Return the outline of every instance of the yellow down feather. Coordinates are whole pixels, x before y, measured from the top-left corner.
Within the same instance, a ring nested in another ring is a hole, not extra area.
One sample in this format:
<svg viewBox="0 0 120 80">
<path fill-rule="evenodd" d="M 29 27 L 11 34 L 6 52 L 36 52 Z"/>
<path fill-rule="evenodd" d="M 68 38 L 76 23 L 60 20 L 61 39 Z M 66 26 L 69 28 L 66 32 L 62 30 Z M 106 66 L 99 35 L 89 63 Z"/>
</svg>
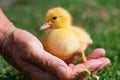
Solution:
<svg viewBox="0 0 120 80">
<path fill-rule="evenodd" d="M 84 62 L 86 61 L 86 58 L 84 53 L 85 49 L 89 46 L 88 45 L 92 43 L 92 41 L 88 33 L 82 28 L 75 26 L 74 26 L 71 24 L 72 20 L 72 18 L 69 12 L 64 9 L 60 7 L 55 7 L 57 8 L 53 8 L 49 10 L 48 11 L 46 15 L 46 23 L 41 27 L 40 28 L 41 30 L 46 29 L 47 29 L 47 30 L 44 36 L 43 37 L 42 42 L 45 49 L 45 50 L 58 57 L 62 59 L 63 60 L 65 60 L 71 57 L 73 54 L 80 53 L 82 57 Z"/>
</svg>

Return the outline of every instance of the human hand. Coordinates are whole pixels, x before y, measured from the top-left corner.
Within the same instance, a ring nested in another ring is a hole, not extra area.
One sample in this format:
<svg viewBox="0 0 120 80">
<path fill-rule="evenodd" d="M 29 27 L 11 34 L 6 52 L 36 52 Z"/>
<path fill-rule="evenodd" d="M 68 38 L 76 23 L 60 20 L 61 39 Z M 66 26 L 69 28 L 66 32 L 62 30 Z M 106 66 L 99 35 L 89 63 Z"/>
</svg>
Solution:
<svg viewBox="0 0 120 80">
<path fill-rule="evenodd" d="M 76 70 L 72 70 L 77 72 L 74 73 L 78 73 L 77 76 L 76 75 L 74 79 L 71 80 L 87 80 L 86 77 L 87 77 L 86 73 L 84 73 L 86 68 L 94 75 L 96 75 L 96 73 L 102 70 L 107 66 L 110 64 L 110 60 L 109 59 L 104 57 L 105 55 L 105 50 L 101 48 L 98 48 L 94 50 L 87 56 L 87 59 L 88 61 L 84 63 L 82 63 L 82 60 L 80 61 L 75 65 L 71 64 L 72 67 L 76 66 L 75 67 Z M 81 70 L 78 69 L 81 67 Z M 72 57 L 71 59 L 73 59 Z"/>
<path fill-rule="evenodd" d="M 87 68 L 94 73 L 96 73 L 100 70 L 101 70 L 105 67 L 110 64 L 110 63 L 109 59 L 102 57 L 105 55 L 105 51 L 102 49 L 97 49 L 92 52 L 87 58 L 90 59 L 85 63 L 80 63 L 76 65 L 72 64 L 68 64 L 68 66 L 65 62 L 58 58 L 45 51 L 41 43 L 38 39 L 28 32 L 23 30 L 19 30 L 14 31 L 11 35 L 8 42 L 7 41 L 5 56 L 7 61 L 11 64 L 23 74 L 29 78 L 31 80 L 57 80 L 61 79 L 68 80 L 76 80 L 76 78 L 78 79 L 82 74 L 80 73 L 83 73 L 85 68 Z"/>
</svg>

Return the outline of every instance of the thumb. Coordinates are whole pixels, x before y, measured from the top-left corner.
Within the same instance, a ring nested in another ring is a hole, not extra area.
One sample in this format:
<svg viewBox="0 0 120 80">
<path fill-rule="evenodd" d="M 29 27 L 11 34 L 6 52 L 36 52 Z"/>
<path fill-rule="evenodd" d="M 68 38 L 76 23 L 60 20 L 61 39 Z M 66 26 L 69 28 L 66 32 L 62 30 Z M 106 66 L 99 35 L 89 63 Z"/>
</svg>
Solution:
<svg viewBox="0 0 120 80">
<path fill-rule="evenodd" d="M 69 78 L 69 68 L 66 63 L 62 60 L 58 58 L 43 50 L 40 51 L 40 48 L 39 50 L 35 50 L 33 51 L 37 51 L 39 52 L 35 52 L 33 53 L 38 53 L 33 55 L 33 56 L 35 63 L 36 64 L 44 69 L 54 75 L 60 78 L 61 79 L 65 79 Z"/>
</svg>

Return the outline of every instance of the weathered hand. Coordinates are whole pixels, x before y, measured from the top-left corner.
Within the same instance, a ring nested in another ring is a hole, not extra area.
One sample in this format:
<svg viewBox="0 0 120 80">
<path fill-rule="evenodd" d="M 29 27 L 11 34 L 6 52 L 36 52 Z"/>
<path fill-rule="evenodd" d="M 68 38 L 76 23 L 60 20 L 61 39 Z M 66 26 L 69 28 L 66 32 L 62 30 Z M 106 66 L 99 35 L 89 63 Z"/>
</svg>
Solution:
<svg viewBox="0 0 120 80">
<path fill-rule="evenodd" d="M 85 80 L 83 79 L 87 77 L 85 75 L 84 72 L 85 68 L 87 68 L 93 73 L 91 74 L 96 74 L 98 72 L 102 70 L 107 66 L 110 64 L 110 60 L 109 59 L 104 57 L 105 53 L 105 50 L 101 48 L 100 48 L 93 50 L 87 57 L 88 61 L 85 63 L 81 63 L 81 62 L 80 60 L 79 64 L 75 65 L 71 64 L 70 65 L 73 69 L 73 75 L 77 75 L 75 76 L 74 76 L 73 80 Z"/>
<path fill-rule="evenodd" d="M 81 77 L 81 73 L 83 73 L 85 68 L 87 68 L 91 71 L 95 73 L 101 70 L 109 64 L 111 64 L 110 63 L 109 59 L 102 57 L 105 55 L 105 51 L 102 49 L 97 49 L 92 52 L 88 57 L 89 60 L 85 63 L 80 63 L 76 65 L 72 64 L 68 64 L 68 65 L 62 60 L 56 57 L 45 51 L 41 43 L 38 39 L 28 32 L 23 30 L 19 30 L 19 29 L 15 31 L 14 31 L 9 40 L 7 43 L 6 48 L 5 56 L 7 61 L 20 71 L 23 74 L 29 78 L 29 79 L 34 80 L 58 80 L 60 79 L 73 80 L 71 79 L 76 80 L 76 78 Z"/>
</svg>

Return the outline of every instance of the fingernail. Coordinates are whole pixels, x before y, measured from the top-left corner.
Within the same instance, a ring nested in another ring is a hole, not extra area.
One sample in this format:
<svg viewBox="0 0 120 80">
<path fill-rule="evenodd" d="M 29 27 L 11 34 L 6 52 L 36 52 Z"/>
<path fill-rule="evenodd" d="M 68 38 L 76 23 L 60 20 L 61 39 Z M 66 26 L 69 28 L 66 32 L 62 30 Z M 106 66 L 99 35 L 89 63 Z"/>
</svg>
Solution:
<svg viewBox="0 0 120 80">
<path fill-rule="evenodd" d="M 59 77 L 63 79 L 63 77 L 64 79 L 67 73 L 67 71 L 65 67 L 61 66 L 59 66 L 57 70 L 59 71 L 57 73 L 58 77 Z"/>
</svg>

